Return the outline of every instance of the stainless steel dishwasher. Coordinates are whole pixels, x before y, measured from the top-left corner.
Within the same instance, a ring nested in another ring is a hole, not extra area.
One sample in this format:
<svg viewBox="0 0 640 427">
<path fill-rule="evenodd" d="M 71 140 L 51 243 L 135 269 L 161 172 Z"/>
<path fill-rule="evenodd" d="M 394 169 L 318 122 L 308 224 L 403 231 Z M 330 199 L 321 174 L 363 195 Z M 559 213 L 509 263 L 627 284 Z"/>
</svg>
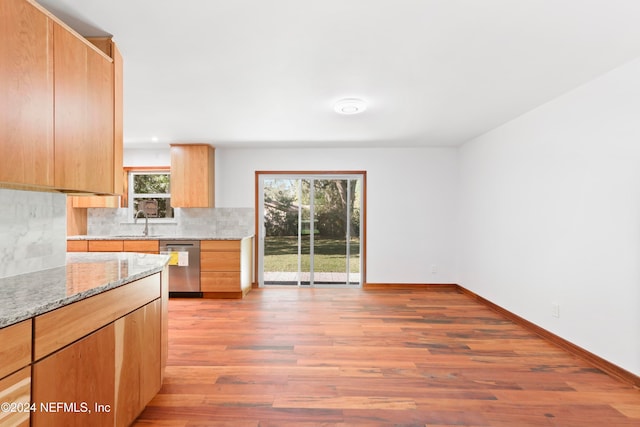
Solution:
<svg viewBox="0 0 640 427">
<path fill-rule="evenodd" d="M 160 242 L 160 253 L 172 255 L 169 264 L 169 290 L 170 296 L 202 296 L 200 285 L 200 241 L 196 240 L 165 240 Z"/>
</svg>

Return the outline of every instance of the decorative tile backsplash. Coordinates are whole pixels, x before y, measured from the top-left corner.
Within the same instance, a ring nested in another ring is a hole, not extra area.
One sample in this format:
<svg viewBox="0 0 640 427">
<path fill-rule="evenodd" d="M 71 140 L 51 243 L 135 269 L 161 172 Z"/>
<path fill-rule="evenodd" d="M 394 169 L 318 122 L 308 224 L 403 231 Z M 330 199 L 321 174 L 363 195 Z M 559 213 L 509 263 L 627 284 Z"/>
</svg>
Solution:
<svg viewBox="0 0 640 427">
<path fill-rule="evenodd" d="M 253 208 L 174 208 L 175 222 L 169 223 L 149 223 L 149 235 L 188 237 L 196 237 L 200 236 L 225 238 L 248 236 L 254 234 L 254 224 L 255 220 Z M 141 234 L 144 227 L 144 218 L 140 218 L 136 224 L 127 222 L 127 208 L 88 208 L 87 234 L 100 236 L 109 235 L 122 235 Z"/>
<path fill-rule="evenodd" d="M 0 188 L 0 278 L 7 277 L 63 266 L 66 262 L 66 196 L 60 193 L 46 192 L 23 191 Z"/>
</svg>

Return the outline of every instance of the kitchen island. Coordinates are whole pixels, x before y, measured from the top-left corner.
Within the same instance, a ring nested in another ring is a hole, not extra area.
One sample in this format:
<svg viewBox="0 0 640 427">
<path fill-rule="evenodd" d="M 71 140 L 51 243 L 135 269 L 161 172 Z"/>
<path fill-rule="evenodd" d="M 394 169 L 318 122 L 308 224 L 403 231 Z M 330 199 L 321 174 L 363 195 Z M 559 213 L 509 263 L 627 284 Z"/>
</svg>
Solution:
<svg viewBox="0 0 640 427">
<path fill-rule="evenodd" d="M 12 425 L 52 426 L 129 425 L 160 389 L 167 355 L 167 338 L 168 256 L 130 253 L 69 253 L 66 266 L 0 279 L 1 295 L 0 304 L 0 400 L 5 404 L 2 415 Z"/>
</svg>

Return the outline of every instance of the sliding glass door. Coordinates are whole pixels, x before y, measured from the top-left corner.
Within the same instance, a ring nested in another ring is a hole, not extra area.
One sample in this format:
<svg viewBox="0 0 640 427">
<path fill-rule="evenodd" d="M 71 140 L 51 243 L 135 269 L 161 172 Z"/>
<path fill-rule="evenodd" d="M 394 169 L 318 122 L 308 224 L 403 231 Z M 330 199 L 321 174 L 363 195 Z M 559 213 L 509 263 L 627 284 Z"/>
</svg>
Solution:
<svg viewBox="0 0 640 427">
<path fill-rule="evenodd" d="M 262 214 L 259 219 L 261 233 L 258 240 L 259 248 L 259 285 L 338 286 L 360 286 L 362 265 L 360 230 L 363 212 L 362 175 L 276 175 L 267 174 L 259 176 L 259 202 Z"/>
</svg>

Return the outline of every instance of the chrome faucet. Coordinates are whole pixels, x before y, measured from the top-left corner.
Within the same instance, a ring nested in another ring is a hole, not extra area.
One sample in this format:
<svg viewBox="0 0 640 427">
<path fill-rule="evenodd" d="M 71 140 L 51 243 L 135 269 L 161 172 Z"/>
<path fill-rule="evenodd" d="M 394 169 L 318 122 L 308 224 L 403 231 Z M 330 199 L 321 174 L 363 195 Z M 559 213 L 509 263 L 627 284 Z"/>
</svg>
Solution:
<svg viewBox="0 0 640 427">
<path fill-rule="evenodd" d="M 142 210 L 140 210 L 136 212 L 134 216 L 134 224 L 137 223 L 138 218 L 140 213 L 142 213 L 145 219 L 145 227 L 143 231 L 143 235 L 147 237 L 149 232 L 148 227 L 148 218 L 147 213 Z"/>
</svg>

